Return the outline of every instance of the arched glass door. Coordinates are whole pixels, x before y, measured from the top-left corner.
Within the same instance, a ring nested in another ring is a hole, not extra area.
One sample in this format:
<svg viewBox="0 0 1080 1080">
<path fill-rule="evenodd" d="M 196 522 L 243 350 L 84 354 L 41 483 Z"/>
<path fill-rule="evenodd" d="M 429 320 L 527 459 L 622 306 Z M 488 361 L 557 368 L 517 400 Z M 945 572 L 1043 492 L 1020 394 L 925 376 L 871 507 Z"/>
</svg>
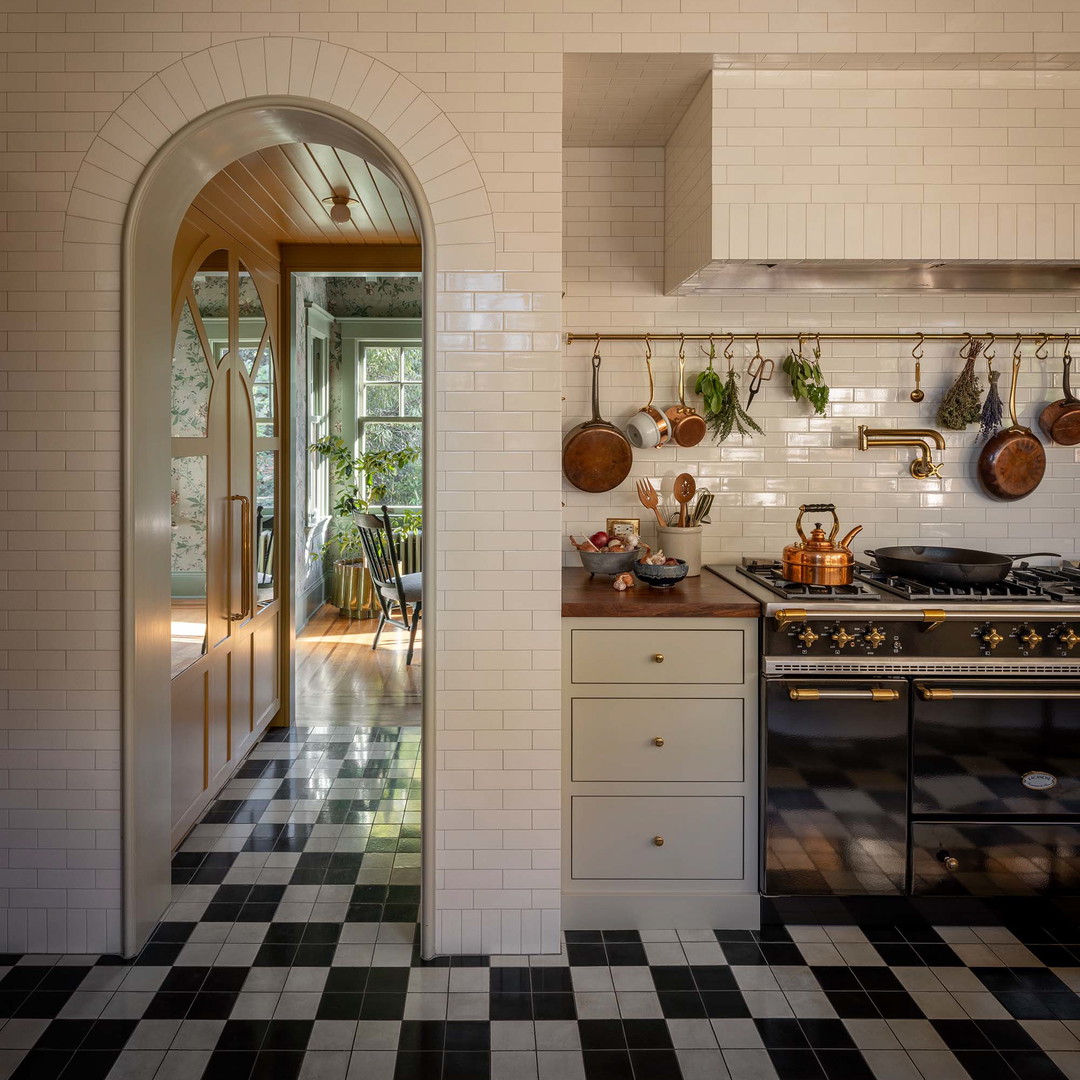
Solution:
<svg viewBox="0 0 1080 1080">
<path fill-rule="evenodd" d="M 203 258 L 178 296 L 172 364 L 172 545 L 170 570 L 172 603 L 172 774 L 173 842 L 180 839 L 277 711 L 280 697 L 278 651 L 281 642 L 276 524 L 282 520 L 278 505 L 280 444 L 276 328 L 277 279 L 271 272 L 249 269 L 238 250 L 225 245 Z"/>
</svg>

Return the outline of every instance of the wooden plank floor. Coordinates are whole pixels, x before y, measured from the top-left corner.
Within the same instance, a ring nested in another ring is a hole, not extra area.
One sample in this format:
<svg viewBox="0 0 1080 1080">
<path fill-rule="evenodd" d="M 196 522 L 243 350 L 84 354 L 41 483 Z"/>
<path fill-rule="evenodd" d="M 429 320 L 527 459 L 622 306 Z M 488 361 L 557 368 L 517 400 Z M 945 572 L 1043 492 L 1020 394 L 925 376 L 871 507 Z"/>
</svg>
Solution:
<svg viewBox="0 0 1080 1080">
<path fill-rule="evenodd" d="M 378 620 L 351 620 L 341 616 L 336 608 L 327 604 L 308 622 L 296 641 L 296 722 L 304 726 L 315 723 L 346 724 L 421 724 L 421 679 L 423 624 L 418 632 L 413 663 L 406 667 L 407 633 L 392 627 L 385 628 L 376 651 L 371 646 Z"/>
</svg>

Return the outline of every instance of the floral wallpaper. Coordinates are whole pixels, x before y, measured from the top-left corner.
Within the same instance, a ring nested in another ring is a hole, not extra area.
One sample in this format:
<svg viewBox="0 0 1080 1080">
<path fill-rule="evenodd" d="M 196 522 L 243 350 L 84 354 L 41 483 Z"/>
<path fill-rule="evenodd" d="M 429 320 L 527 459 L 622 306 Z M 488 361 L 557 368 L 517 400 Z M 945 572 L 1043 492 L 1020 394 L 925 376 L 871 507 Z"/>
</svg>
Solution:
<svg viewBox="0 0 1080 1080">
<path fill-rule="evenodd" d="M 189 305 L 185 300 L 179 322 L 172 360 L 171 413 L 171 433 L 173 437 L 201 437 L 206 436 L 211 379 L 204 352 Z"/>
<path fill-rule="evenodd" d="M 228 316 L 228 275 L 223 272 L 204 272 L 195 274 L 192 283 L 192 287 L 200 314 L 204 318 L 223 318 Z M 238 284 L 239 316 L 244 317 L 255 317 L 264 315 L 264 308 L 252 278 L 247 272 L 241 269 Z"/>
<path fill-rule="evenodd" d="M 188 456 L 172 458 L 171 514 L 172 518 L 171 567 L 173 572 L 200 573 L 206 570 L 206 458 L 201 456 Z"/>
<path fill-rule="evenodd" d="M 321 305 L 335 317 L 377 317 L 420 318 L 422 311 L 422 283 L 420 275 L 384 277 L 326 277 L 326 302 Z"/>
</svg>

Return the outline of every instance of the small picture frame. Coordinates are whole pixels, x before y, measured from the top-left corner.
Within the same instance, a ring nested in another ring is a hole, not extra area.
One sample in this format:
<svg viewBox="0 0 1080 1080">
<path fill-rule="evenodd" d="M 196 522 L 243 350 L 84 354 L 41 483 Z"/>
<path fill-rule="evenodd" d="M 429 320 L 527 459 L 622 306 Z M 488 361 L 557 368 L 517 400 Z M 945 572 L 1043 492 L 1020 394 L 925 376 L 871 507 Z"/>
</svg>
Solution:
<svg viewBox="0 0 1080 1080">
<path fill-rule="evenodd" d="M 631 534 L 640 535 L 640 519 L 632 518 L 608 518 L 606 522 L 606 530 L 609 535 L 613 537 L 625 536 Z"/>
</svg>

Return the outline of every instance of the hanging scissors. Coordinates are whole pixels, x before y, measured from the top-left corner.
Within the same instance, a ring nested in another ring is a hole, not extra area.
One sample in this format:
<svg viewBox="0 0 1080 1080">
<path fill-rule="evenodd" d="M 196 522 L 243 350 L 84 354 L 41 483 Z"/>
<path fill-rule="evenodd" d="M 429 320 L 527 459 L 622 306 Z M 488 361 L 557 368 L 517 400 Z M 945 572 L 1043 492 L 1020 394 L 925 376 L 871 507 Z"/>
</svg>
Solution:
<svg viewBox="0 0 1080 1080">
<path fill-rule="evenodd" d="M 773 360 L 764 358 L 761 354 L 759 336 L 755 333 L 755 354 L 748 365 L 747 372 L 751 378 L 746 406 L 747 412 L 753 400 L 761 388 L 762 382 L 772 380 L 775 364 Z"/>
</svg>

